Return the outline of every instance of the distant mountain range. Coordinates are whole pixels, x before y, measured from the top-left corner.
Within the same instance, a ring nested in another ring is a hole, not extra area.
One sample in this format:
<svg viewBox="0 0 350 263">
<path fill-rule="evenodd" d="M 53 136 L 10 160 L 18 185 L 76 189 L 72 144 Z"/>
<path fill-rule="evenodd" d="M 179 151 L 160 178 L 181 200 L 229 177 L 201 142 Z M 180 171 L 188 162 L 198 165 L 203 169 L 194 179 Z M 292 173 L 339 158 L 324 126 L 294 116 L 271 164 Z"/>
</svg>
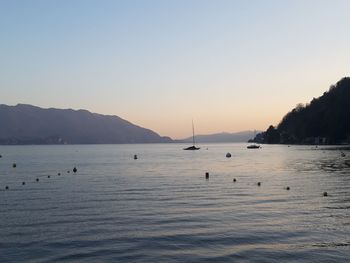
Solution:
<svg viewBox="0 0 350 263">
<path fill-rule="evenodd" d="M 0 105 L 0 144 L 6 145 L 17 144 L 101 144 L 134 143 L 157 143 L 172 142 L 171 138 L 167 137 L 162 137 L 151 130 L 140 127 L 129 122 L 117 116 L 102 115 L 83 110 L 61 109 L 45 109 L 30 105 L 23 104 L 19 104 L 15 106 Z"/>
<path fill-rule="evenodd" d="M 213 134 L 205 135 L 196 135 L 195 138 L 196 142 L 201 143 L 218 143 L 239 142 L 246 142 L 254 137 L 254 131 L 241 131 L 243 132 L 229 133 L 225 132 Z M 192 137 L 189 137 L 179 141 L 186 142 L 192 142 Z"/>
</svg>

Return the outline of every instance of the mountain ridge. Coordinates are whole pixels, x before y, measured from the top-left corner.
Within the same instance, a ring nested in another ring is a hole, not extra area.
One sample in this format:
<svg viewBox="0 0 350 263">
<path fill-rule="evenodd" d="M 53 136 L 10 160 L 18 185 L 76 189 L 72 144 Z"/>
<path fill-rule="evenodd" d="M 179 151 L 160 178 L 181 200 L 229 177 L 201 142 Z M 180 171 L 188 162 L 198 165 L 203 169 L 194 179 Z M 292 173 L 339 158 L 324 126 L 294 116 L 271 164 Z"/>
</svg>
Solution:
<svg viewBox="0 0 350 263">
<path fill-rule="evenodd" d="M 115 115 L 106 115 L 95 113 L 82 109 L 77 110 L 69 109 L 47 108 L 42 108 L 28 104 L 20 104 L 13 106 L 0 104 L 0 140 L 0 144 L 96 144 L 141 143 L 159 143 L 172 142 L 172 139 L 168 137 L 163 137 L 151 130 L 134 124 Z"/>
</svg>

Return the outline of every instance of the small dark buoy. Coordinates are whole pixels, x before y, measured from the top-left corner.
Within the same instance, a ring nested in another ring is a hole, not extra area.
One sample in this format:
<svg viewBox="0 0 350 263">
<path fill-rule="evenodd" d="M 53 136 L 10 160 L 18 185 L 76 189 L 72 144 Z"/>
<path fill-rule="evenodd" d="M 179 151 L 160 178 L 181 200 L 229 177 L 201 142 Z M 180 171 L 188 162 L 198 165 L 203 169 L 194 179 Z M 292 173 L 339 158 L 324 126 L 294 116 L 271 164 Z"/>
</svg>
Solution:
<svg viewBox="0 0 350 263">
<path fill-rule="evenodd" d="M 290 187 L 288 186 L 287 185 L 286 190 L 290 190 Z"/>
<path fill-rule="evenodd" d="M 0 158 L 2 158 L 2 155 L 0 153 Z"/>
<path fill-rule="evenodd" d="M 136 154 L 134 156 L 134 160 L 137 160 L 138 158 Z"/>
<path fill-rule="evenodd" d="M 228 158 L 232 157 L 231 156 L 231 153 L 227 153 L 226 156 Z"/>
<path fill-rule="evenodd" d="M 7 186 L 4 188 L 7 190 L 10 188 Z"/>
<path fill-rule="evenodd" d="M 208 179 L 209 179 L 209 172 L 206 172 L 205 174 L 205 178 Z"/>
<path fill-rule="evenodd" d="M 36 182 L 39 182 L 39 178 L 36 178 Z"/>
<path fill-rule="evenodd" d="M 17 167 L 16 163 L 13 163 L 12 167 L 15 168 Z"/>
<path fill-rule="evenodd" d="M 77 168 L 75 166 L 73 169 L 74 174 L 75 173 L 77 172 Z"/>
<path fill-rule="evenodd" d="M 22 182 L 22 185 L 25 185 L 25 182 Z"/>
<path fill-rule="evenodd" d="M 328 194 L 329 193 L 325 192 L 323 194 L 324 197 L 328 196 Z"/>
<path fill-rule="evenodd" d="M 70 173 L 69 169 L 67 172 L 68 173 Z"/>
<path fill-rule="evenodd" d="M 50 178 L 50 175 L 48 175 L 47 178 Z"/>
<path fill-rule="evenodd" d="M 233 182 L 236 182 L 237 181 L 235 177 L 233 180 Z"/>
<path fill-rule="evenodd" d="M 341 156 L 344 157 L 346 156 L 344 152 L 341 152 Z"/>
<path fill-rule="evenodd" d="M 59 176 L 62 174 L 60 173 L 56 174 Z"/>
<path fill-rule="evenodd" d="M 258 182 L 257 185 L 260 186 L 261 186 L 261 182 Z"/>
</svg>

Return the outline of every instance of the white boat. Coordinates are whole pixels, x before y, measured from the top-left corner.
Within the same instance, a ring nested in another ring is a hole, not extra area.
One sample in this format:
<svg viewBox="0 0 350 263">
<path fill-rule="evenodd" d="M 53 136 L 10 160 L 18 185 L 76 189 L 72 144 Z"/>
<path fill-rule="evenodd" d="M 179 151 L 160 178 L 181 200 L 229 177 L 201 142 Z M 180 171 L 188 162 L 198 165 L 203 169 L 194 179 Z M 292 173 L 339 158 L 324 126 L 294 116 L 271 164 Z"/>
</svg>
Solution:
<svg viewBox="0 0 350 263">
<path fill-rule="evenodd" d="M 258 149 L 262 147 L 260 145 L 252 144 L 253 145 L 248 145 L 247 148 L 250 149 Z"/>
<path fill-rule="evenodd" d="M 249 145 L 248 144 L 247 149 L 260 149 L 261 147 L 261 146 L 254 143 L 254 144 Z M 255 139 L 256 135 L 256 130 L 254 130 L 254 134 L 253 141 Z"/>
</svg>

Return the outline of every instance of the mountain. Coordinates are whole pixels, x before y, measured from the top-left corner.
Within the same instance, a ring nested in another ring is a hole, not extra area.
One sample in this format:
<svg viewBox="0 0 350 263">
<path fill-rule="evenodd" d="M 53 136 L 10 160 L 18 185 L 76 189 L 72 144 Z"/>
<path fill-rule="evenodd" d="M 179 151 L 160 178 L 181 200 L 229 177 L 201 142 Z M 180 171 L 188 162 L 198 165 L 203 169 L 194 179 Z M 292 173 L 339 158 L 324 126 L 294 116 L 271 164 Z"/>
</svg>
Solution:
<svg viewBox="0 0 350 263">
<path fill-rule="evenodd" d="M 214 143 L 235 142 L 246 142 L 250 139 L 254 137 L 254 131 L 241 131 L 243 132 L 229 133 L 225 132 L 213 134 L 205 135 L 196 135 L 195 138 L 196 142 L 201 143 Z M 192 142 L 192 137 L 191 137 L 180 140 L 183 142 Z"/>
<path fill-rule="evenodd" d="M 30 105 L 23 104 L 19 104 L 15 106 L 0 105 L 0 144 L 106 144 L 129 143 L 160 143 L 173 141 L 168 137 L 162 137 L 150 130 L 135 125 L 117 116 L 102 115 L 90 112 L 86 110 L 58 109 L 51 108 L 45 109 Z"/>
<path fill-rule="evenodd" d="M 254 140 L 263 143 L 286 143 L 290 144 L 294 143 L 301 144 L 335 144 L 350 143 L 350 77 L 345 77 L 339 81 L 320 97 L 314 99 L 309 103 L 305 105 L 300 104 L 290 112 L 286 114 L 276 128 L 271 125 L 265 132 L 258 134 Z"/>
</svg>

